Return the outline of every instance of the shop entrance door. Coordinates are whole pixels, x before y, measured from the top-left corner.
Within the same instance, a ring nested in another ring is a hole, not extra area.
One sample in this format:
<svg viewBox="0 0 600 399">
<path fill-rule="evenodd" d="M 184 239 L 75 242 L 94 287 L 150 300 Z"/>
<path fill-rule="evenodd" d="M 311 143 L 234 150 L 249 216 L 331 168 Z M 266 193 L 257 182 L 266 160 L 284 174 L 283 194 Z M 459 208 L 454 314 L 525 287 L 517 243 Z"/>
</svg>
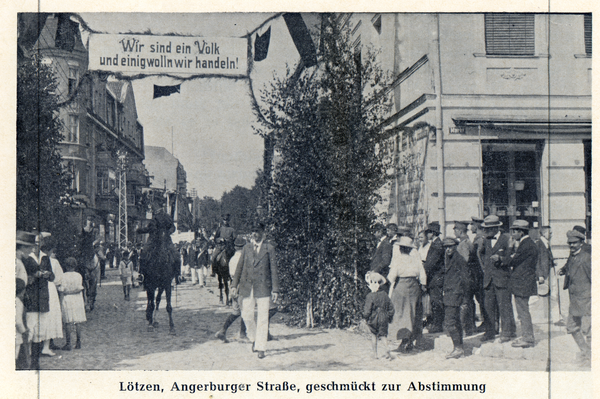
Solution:
<svg viewBox="0 0 600 399">
<path fill-rule="evenodd" d="M 519 141 L 501 142 L 495 141 L 493 142 L 482 142 L 482 164 L 483 186 L 484 216 L 494 214 L 498 216 L 503 224 L 503 228 L 507 230 L 512 223 L 517 219 L 527 220 L 531 227 L 538 226 L 540 222 L 540 160 L 544 142 L 532 141 Z"/>
</svg>

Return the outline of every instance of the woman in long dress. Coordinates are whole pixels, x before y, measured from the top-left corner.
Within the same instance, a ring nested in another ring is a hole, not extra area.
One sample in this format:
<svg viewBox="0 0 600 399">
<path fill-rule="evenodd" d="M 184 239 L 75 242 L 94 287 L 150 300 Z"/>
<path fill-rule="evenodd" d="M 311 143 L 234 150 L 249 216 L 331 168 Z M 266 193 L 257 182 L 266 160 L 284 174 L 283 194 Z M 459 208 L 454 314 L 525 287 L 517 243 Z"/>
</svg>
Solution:
<svg viewBox="0 0 600 399">
<path fill-rule="evenodd" d="M 389 335 L 391 339 L 401 340 L 398 350 L 402 352 L 407 352 L 411 350 L 415 341 L 421 339 L 422 329 L 422 312 L 421 295 L 422 289 L 426 284 L 426 274 L 419 256 L 415 250 L 411 238 L 404 236 L 394 243 L 392 257 L 388 279 L 390 283 L 390 289 L 389 294 L 395 309 L 394 318 L 389 327 Z"/>
<path fill-rule="evenodd" d="M 48 281 L 49 303 L 49 312 L 43 314 L 40 318 L 40 333 L 43 338 L 43 346 L 41 354 L 47 356 L 56 356 L 52 349 L 59 349 L 55 346 L 51 346 L 51 340 L 63 338 L 61 306 L 57 290 L 57 286 L 61 286 L 63 271 L 61 266 L 54 254 L 56 241 L 50 236 L 43 237 L 44 233 L 42 233 L 42 238 L 40 258 L 42 262 L 47 257 L 54 275 L 54 281 Z"/>
</svg>

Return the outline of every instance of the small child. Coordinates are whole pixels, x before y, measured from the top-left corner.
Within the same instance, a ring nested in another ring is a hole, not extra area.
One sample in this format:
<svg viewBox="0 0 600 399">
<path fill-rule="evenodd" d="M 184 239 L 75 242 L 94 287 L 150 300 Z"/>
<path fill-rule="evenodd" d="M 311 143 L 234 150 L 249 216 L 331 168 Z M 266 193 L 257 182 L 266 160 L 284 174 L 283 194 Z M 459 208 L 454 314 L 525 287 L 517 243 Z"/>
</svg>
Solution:
<svg viewBox="0 0 600 399">
<path fill-rule="evenodd" d="M 130 299 L 130 292 L 132 284 L 133 268 L 133 263 L 130 257 L 130 253 L 128 249 L 124 249 L 122 252 L 122 259 L 119 265 L 119 271 L 121 279 L 123 285 L 124 299 L 129 302 Z"/>
<path fill-rule="evenodd" d="M 385 354 L 382 358 L 390 359 L 391 357 L 388 347 L 388 343 L 387 339 L 389 323 L 393 321 L 394 307 L 387 293 L 380 287 L 387 281 L 380 273 L 372 272 L 367 275 L 367 280 L 371 292 L 367 295 L 365 303 L 364 314 L 363 314 L 372 334 L 372 345 L 376 358 L 378 358 L 377 342 L 380 340 Z"/>
<path fill-rule="evenodd" d="M 15 360 L 18 360 L 21 347 L 24 341 L 23 338 L 23 334 L 27 333 L 28 331 L 24 323 L 24 306 L 22 301 L 25 290 L 26 283 L 20 278 L 16 278 L 16 299 L 15 303 L 16 315 L 16 330 L 15 353 Z"/>
<path fill-rule="evenodd" d="M 80 323 L 86 321 L 85 307 L 82 293 L 83 289 L 82 279 L 81 275 L 75 271 L 77 267 L 77 260 L 71 257 L 66 259 L 65 266 L 66 271 L 63 275 L 62 282 L 59 288 L 61 294 L 61 303 L 66 343 L 62 350 L 71 351 L 71 331 L 70 327 L 74 325 L 76 333 L 76 342 L 75 349 L 81 349 L 81 338 Z"/>
</svg>

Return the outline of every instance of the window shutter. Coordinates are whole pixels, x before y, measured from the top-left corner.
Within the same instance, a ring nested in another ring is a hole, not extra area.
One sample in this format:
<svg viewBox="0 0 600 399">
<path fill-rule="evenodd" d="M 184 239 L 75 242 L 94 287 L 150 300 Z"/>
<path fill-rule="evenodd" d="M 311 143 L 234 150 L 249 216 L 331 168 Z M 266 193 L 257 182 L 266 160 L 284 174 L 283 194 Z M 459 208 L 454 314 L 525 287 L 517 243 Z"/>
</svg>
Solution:
<svg viewBox="0 0 600 399">
<path fill-rule="evenodd" d="M 485 29 L 486 51 L 488 55 L 535 55 L 535 14 L 515 14 L 503 13 L 501 14 L 485 14 Z"/>
<path fill-rule="evenodd" d="M 584 31 L 585 51 L 586 55 L 591 56 L 592 54 L 592 14 L 584 14 Z"/>
</svg>

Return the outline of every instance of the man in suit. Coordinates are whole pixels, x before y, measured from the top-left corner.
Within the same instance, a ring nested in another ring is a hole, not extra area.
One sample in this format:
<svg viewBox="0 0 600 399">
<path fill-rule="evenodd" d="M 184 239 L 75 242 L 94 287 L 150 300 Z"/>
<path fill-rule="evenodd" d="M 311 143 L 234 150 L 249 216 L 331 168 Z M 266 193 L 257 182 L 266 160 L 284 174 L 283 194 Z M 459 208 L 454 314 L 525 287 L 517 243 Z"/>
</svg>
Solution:
<svg viewBox="0 0 600 399">
<path fill-rule="evenodd" d="M 433 222 L 427 225 L 426 231 L 428 238 L 431 243 L 427 255 L 426 259 L 423 265 L 427 276 L 427 286 L 430 296 L 432 311 L 432 316 L 431 325 L 428 330 L 429 333 L 438 333 L 443 331 L 444 310 L 443 297 L 444 267 L 444 249 L 442 245 L 442 241 L 440 237 L 440 227 L 439 222 Z"/>
<path fill-rule="evenodd" d="M 453 238 L 445 238 L 443 241 L 443 247 L 445 250 L 445 271 L 443 285 L 443 299 L 445 316 L 444 321 L 449 335 L 453 342 L 454 350 L 446 356 L 447 359 L 454 358 L 459 358 L 464 355 L 463 344 L 463 331 L 460 316 L 460 309 L 464 302 L 465 296 L 468 290 L 468 283 L 467 278 L 468 272 L 467 267 L 467 262 L 457 249 L 458 241 Z"/>
<path fill-rule="evenodd" d="M 567 240 L 570 250 L 570 255 L 565 265 L 560 269 L 559 275 L 565 275 L 565 280 L 563 289 L 568 289 L 570 298 L 569 313 L 567 324 L 567 332 L 572 335 L 580 350 L 578 356 L 580 363 L 588 368 L 591 364 L 591 254 L 584 248 L 586 236 L 577 230 L 567 231 Z"/>
<path fill-rule="evenodd" d="M 529 236 L 529 223 L 524 220 L 515 220 L 510 228 L 510 233 L 512 237 L 510 248 L 511 255 L 507 260 L 510 271 L 509 288 L 514 297 L 518 316 L 521 326 L 521 337 L 512 343 L 512 347 L 521 347 L 525 348 L 534 346 L 535 342 L 531 315 L 529 309 L 529 300 L 530 296 L 537 295 L 537 283 L 538 277 L 541 281 L 545 280 L 543 276 L 537 276 L 538 247 Z"/>
<path fill-rule="evenodd" d="M 387 276 L 389 273 L 389 268 L 391 261 L 393 247 L 391 241 L 392 237 L 396 234 L 396 224 L 390 224 L 386 227 L 379 223 L 376 227 L 375 236 L 378 241 L 378 243 L 370 263 L 370 268 L 367 274 L 367 282 L 368 280 L 368 275 L 373 272 L 378 273 L 383 276 Z M 389 282 L 387 282 L 382 286 L 384 290 L 389 291 Z"/>
<path fill-rule="evenodd" d="M 516 337 L 516 329 L 509 287 L 510 270 L 506 261 L 509 256 L 509 235 L 500 232 L 499 227 L 503 224 L 496 215 L 488 215 L 482 225 L 486 237 L 484 245 L 480 246 L 480 255 L 483 265 L 484 276 L 483 280 L 484 296 L 484 305 L 489 317 L 485 322 L 485 333 L 481 341 L 490 341 L 495 339 L 496 331 L 494 320 L 496 320 L 497 310 L 500 314 L 501 335 L 500 342 L 507 342 Z"/>
<path fill-rule="evenodd" d="M 270 299 L 275 303 L 278 297 L 279 285 L 275 248 L 273 244 L 264 240 L 264 226 L 261 222 L 253 226 L 252 230 L 251 241 L 244 246 L 232 283 L 232 296 L 234 297 L 239 293 L 242 298 L 242 317 L 247 327 L 247 333 L 253 344 L 252 351 L 257 351 L 259 359 L 264 359 L 268 336 Z M 257 321 L 254 320 L 254 310 L 257 305 Z"/>
</svg>

